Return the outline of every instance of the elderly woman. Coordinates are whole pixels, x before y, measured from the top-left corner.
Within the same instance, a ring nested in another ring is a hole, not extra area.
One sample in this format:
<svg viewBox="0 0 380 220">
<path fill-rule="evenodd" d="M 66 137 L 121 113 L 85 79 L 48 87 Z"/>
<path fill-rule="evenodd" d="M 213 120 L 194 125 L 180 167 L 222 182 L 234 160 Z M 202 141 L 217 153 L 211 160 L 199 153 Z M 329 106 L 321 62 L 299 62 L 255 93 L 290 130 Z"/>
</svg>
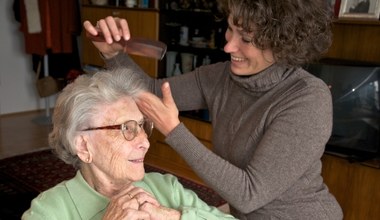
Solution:
<svg viewBox="0 0 380 220">
<path fill-rule="evenodd" d="M 135 100 L 141 92 L 145 90 L 144 85 L 128 68 L 97 72 L 94 76 L 84 75 L 65 88 L 59 96 L 55 108 L 53 118 L 53 129 L 49 137 L 50 144 L 59 158 L 78 169 L 76 176 L 70 180 L 64 181 L 42 193 L 32 201 L 30 209 L 23 214 L 22 219 L 119 219 L 233 219 L 233 217 L 223 213 L 216 208 L 208 205 L 196 196 L 194 192 L 185 189 L 174 176 L 155 173 L 144 174 L 144 158 L 150 146 L 148 138 L 153 128 L 152 122 L 145 118 L 136 105 Z"/>
</svg>

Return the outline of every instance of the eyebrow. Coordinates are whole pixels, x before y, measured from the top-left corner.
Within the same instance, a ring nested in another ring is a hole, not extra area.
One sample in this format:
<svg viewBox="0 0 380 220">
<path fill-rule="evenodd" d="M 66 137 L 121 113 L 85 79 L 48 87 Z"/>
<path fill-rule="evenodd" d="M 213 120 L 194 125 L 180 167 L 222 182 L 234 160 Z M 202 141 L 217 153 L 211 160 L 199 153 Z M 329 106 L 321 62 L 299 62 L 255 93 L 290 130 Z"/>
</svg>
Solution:
<svg viewBox="0 0 380 220">
<path fill-rule="evenodd" d="M 236 27 L 237 32 L 242 36 L 245 36 L 250 34 L 242 29 L 244 28 L 242 28 L 237 26 L 229 21 L 227 23 L 228 29 L 232 30 L 232 25 Z"/>
<path fill-rule="evenodd" d="M 127 119 L 121 122 L 117 123 L 115 122 L 118 120 L 114 120 L 113 124 L 112 122 L 111 125 L 104 125 L 106 126 L 121 125 L 129 121 L 135 120 L 133 121 L 135 121 L 139 124 L 141 124 L 145 119 L 145 117 L 143 117 L 143 118 L 139 120 L 131 119 Z M 102 126 L 97 126 L 100 127 L 104 127 Z"/>
<path fill-rule="evenodd" d="M 144 117 L 136 122 L 140 123 L 139 124 L 143 122 L 144 120 L 145 122 L 145 117 Z"/>
</svg>

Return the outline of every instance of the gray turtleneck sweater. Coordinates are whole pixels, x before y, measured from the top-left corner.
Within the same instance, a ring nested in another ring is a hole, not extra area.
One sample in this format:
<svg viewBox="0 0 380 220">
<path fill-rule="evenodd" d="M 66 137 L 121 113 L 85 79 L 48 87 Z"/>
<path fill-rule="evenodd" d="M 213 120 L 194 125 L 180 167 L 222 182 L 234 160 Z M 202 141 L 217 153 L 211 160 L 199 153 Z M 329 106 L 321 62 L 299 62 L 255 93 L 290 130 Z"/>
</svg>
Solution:
<svg viewBox="0 0 380 220">
<path fill-rule="evenodd" d="M 152 79 L 141 71 L 137 70 L 148 82 L 152 92 L 161 97 L 160 85 L 165 81 L 169 81 L 176 104 L 181 111 L 208 108 L 213 128 L 213 153 L 206 147 L 181 123 L 166 138 L 166 142 L 178 152 L 201 178 L 230 204 L 232 214 L 240 219 L 342 219 L 342 212 L 339 205 L 324 183 L 321 174 L 321 158 L 332 128 L 332 105 L 330 91 L 324 82 L 300 68 L 285 68 L 276 64 L 255 75 L 249 76 L 237 76 L 231 73 L 229 61 L 201 67 L 192 72 L 167 79 Z M 114 58 L 106 61 L 109 67 L 121 66 L 132 67 L 130 58 L 122 53 Z"/>
</svg>

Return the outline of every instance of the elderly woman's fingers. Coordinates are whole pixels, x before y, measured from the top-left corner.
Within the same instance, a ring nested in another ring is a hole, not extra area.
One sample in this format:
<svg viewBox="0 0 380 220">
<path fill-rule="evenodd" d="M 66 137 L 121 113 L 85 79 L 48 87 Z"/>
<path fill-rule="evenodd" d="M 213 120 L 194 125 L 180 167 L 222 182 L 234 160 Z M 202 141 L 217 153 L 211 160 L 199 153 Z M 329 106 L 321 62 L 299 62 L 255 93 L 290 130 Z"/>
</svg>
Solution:
<svg viewBox="0 0 380 220">
<path fill-rule="evenodd" d="M 139 205 L 148 202 L 154 205 L 159 206 L 160 204 L 152 194 L 139 187 L 136 187 L 130 184 L 123 188 L 118 194 L 113 196 L 111 200 L 117 201 L 122 204 L 122 203 L 126 203 L 128 201 L 133 200 Z"/>
<path fill-rule="evenodd" d="M 127 192 L 127 195 L 132 199 L 136 199 L 136 200 L 140 206 L 145 203 L 147 202 L 152 204 L 153 205 L 157 206 L 161 205 L 159 203 L 154 196 L 150 193 L 141 188 L 137 187 L 134 188 Z"/>
<path fill-rule="evenodd" d="M 102 219 L 105 220 L 112 220 L 117 219 L 124 220 L 140 220 L 142 219 L 147 220 L 151 219 L 149 213 L 141 210 L 137 210 L 132 208 L 125 208 L 123 209 L 119 207 L 112 207 L 108 206 L 105 214 Z"/>
<path fill-rule="evenodd" d="M 160 204 L 156 199 L 155 197 L 150 194 L 146 192 L 140 192 L 136 194 L 133 198 L 135 198 L 137 201 L 139 205 L 140 206 L 146 203 L 149 203 L 155 206 L 160 206 Z"/>
<path fill-rule="evenodd" d="M 138 201 L 136 199 L 132 199 L 124 196 L 125 197 L 115 197 L 111 198 L 111 199 L 108 206 L 107 207 L 103 220 L 108 219 L 142 219 L 140 218 L 135 218 L 145 214 L 138 211 L 139 207 Z M 150 219 L 146 217 L 148 216 L 143 216 L 145 220 L 146 219 Z"/>
</svg>

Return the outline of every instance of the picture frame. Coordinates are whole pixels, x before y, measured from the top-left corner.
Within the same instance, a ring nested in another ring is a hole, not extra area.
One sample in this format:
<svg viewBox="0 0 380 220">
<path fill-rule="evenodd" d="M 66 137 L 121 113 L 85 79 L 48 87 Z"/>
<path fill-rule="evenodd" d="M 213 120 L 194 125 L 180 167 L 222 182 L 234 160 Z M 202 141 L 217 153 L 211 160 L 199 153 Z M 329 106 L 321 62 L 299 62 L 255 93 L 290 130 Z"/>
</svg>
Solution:
<svg viewBox="0 0 380 220">
<path fill-rule="evenodd" d="M 380 14 L 380 0 L 341 0 L 341 2 L 339 14 L 339 18 L 361 19 L 375 20 L 379 20 Z"/>
<path fill-rule="evenodd" d="M 331 11 L 331 12 L 335 18 L 338 18 L 340 9 L 341 1 L 342 0 L 327 0 L 328 7 L 330 7 Z"/>
</svg>

